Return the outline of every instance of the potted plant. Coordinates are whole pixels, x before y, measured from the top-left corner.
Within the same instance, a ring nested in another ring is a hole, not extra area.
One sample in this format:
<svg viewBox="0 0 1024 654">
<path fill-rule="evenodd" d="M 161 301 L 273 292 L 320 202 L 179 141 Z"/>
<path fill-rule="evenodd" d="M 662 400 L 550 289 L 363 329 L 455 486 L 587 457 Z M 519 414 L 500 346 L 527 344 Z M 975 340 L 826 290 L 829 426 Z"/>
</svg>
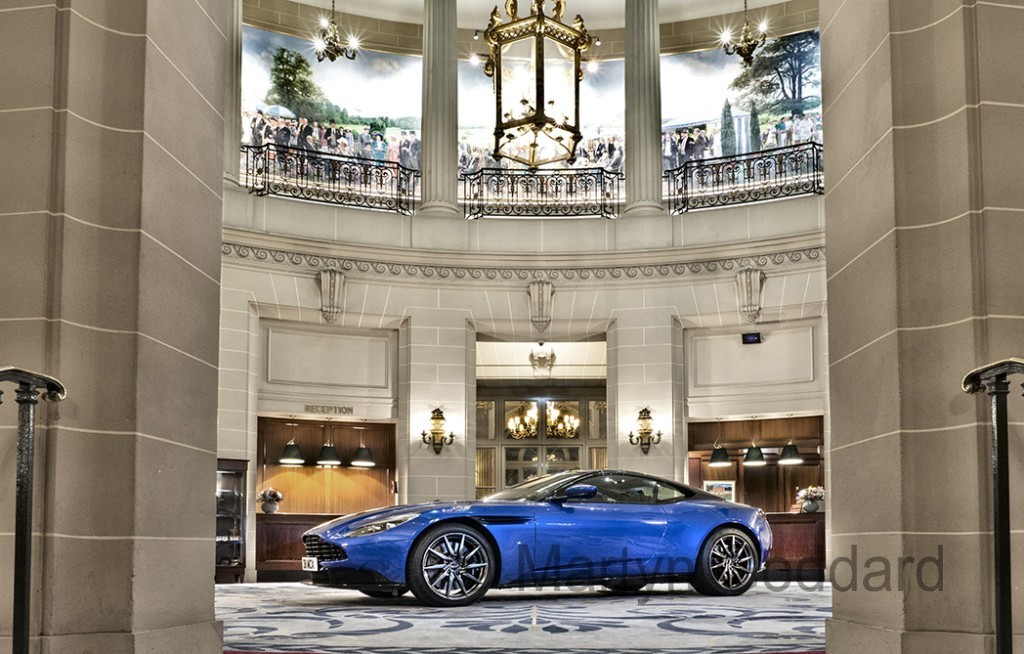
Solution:
<svg viewBox="0 0 1024 654">
<path fill-rule="evenodd" d="M 801 505 L 801 512 L 806 513 L 812 513 L 817 512 L 820 508 L 820 502 L 824 501 L 825 493 L 825 489 L 820 486 L 810 486 L 803 489 L 798 490 L 796 497 L 797 503 Z"/>
<path fill-rule="evenodd" d="M 264 513 L 272 513 L 278 511 L 278 503 L 283 500 L 283 493 L 271 487 L 267 487 L 259 492 L 257 496 L 258 501 L 261 502 L 261 508 Z"/>
</svg>

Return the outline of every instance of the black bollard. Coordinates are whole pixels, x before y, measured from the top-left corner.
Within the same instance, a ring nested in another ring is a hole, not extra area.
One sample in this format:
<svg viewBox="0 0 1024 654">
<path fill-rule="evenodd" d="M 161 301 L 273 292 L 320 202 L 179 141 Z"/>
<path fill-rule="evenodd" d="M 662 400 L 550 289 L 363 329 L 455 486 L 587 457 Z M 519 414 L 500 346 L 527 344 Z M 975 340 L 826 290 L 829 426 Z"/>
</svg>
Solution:
<svg viewBox="0 0 1024 654">
<path fill-rule="evenodd" d="M 1009 497 L 1007 397 L 1009 390 L 1008 374 L 1024 373 L 1024 359 L 1013 358 L 990 364 L 969 373 L 963 380 L 963 388 L 967 393 L 987 392 L 991 399 L 991 424 L 993 499 L 993 518 L 996 654 L 1012 654 L 1012 622 L 1011 543 Z"/>
<path fill-rule="evenodd" d="M 34 411 L 42 388 L 45 392 L 44 398 L 55 402 L 64 399 L 66 392 L 63 385 L 56 379 L 44 375 L 10 367 L 0 368 L 0 382 L 9 381 L 17 383 L 16 400 L 18 406 L 18 436 L 16 474 L 16 509 L 12 641 L 12 653 L 17 654 L 28 654 L 30 635 L 31 574 L 32 518 L 32 501 L 34 454 Z"/>
</svg>

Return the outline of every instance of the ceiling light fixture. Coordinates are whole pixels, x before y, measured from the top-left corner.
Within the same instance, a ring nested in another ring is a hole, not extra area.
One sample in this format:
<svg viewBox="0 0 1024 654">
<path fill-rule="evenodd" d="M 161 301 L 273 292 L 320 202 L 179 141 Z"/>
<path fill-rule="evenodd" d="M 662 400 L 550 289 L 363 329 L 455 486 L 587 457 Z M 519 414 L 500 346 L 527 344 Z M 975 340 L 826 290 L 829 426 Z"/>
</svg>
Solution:
<svg viewBox="0 0 1024 654">
<path fill-rule="evenodd" d="M 503 21 L 496 5 L 492 11 L 489 24 L 483 34 L 491 50 L 483 72 L 493 79 L 496 102 L 495 139 L 493 153 L 495 160 L 508 159 L 535 169 L 540 166 L 561 161 L 575 162 L 577 144 L 580 140 L 579 83 L 583 76 L 581 54 L 590 48 L 593 41 L 578 13 L 569 25 L 561 22 L 565 10 L 566 0 L 555 0 L 551 15 L 545 14 L 545 0 L 532 0 L 528 17 L 519 17 L 517 2 L 510 0 L 505 5 L 508 21 Z"/>
<path fill-rule="evenodd" d="M 355 59 L 360 45 L 357 38 L 350 36 L 347 42 L 343 45 L 335 18 L 335 1 L 331 0 L 331 16 L 322 18 L 316 36 L 312 39 L 318 62 L 322 62 L 325 57 L 332 62 L 343 56 L 350 60 Z"/>
<path fill-rule="evenodd" d="M 754 54 L 757 48 L 765 45 L 767 24 L 764 20 L 759 23 L 759 36 L 755 38 L 749 23 L 747 12 L 747 0 L 744 0 L 744 20 L 739 41 L 735 43 L 732 42 L 731 30 L 725 30 L 720 37 L 724 52 L 728 55 L 738 54 L 741 58 L 744 66 L 748 67 L 752 66 Z"/>
</svg>

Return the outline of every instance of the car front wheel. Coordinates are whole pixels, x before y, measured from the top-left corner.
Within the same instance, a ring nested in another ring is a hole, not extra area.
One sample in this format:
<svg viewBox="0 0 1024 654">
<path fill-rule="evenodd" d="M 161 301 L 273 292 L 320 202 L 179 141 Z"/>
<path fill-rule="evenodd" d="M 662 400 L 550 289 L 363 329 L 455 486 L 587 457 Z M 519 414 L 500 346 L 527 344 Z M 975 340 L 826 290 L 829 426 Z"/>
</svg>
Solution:
<svg viewBox="0 0 1024 654">
<path fill-rule="evenodd" d="M 414 595 L 423 603 L 435 606 L 461 606 L 471 604 L 483 596 L 492 584 L 494 576 L 494 553 L 486 538 L 476 530 L 460 524 L 442 524 L 432 529 L 419 540 L 409 559 L 407 570 L 407 582 Z"/>
<path fill-rule="evenodd" d="M 723 528 L 716 531 L 709 537 L 701 551 L 691 584 L 695 590 L 704 595 L 725 596 L 739 595 L 747 591 L 753 583 L 759 566 L 758 550 L 752 538 L 741 530 L 734 528 Z"/>
</svg>

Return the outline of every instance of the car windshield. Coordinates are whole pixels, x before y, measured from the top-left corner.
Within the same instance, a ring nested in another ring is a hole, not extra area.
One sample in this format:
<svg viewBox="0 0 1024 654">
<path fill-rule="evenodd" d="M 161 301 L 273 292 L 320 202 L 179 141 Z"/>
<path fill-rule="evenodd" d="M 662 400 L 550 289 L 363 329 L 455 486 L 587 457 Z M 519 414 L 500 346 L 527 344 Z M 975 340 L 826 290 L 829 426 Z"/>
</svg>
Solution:
<svg viewBox="0 0 1024 654">
<path fill-rule="evenodd" d="M 526 481 L 483 498 L 487 501 L 501 500 L 506 501 L 513 500 L 525 500 L 529 501 L 541 499 L 570 479 L 579 475 L 580 471 L 566 471 L 547 475 Z"/>
</svg>

